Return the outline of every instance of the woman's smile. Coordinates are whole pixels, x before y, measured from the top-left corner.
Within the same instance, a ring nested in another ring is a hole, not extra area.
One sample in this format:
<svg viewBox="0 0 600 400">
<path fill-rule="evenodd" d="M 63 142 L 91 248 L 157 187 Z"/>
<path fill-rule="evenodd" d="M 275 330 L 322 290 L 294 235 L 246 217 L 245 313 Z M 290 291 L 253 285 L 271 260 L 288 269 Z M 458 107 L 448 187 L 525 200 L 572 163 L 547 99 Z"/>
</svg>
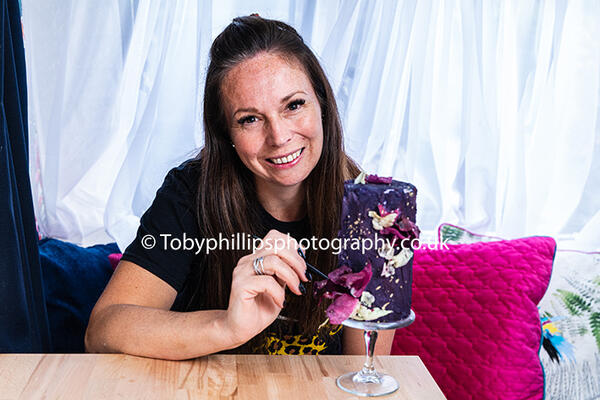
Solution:
<svg viewBox="0 0 600 400">
<path fill-rule="evenodd" d="M 301 158 L 304 147 L 291 153 L 285 154 L 281 156 L 276 156 L 271 158 L 267 158 L 267 161 L 272 164 L 272 167 L 277 168 L 289 168 L 297 164 Z"/>
</svg>

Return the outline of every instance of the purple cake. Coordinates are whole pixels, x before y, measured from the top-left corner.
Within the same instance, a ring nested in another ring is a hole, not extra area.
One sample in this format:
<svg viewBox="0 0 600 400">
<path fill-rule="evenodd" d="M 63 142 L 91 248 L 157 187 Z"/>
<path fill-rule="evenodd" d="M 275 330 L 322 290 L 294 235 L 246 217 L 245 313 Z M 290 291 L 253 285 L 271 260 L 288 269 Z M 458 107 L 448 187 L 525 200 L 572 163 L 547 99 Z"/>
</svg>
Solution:
<svg viewBox="0 0 600 400">
<path fill-rule="evenodd" d="M 342 248 L 338 258 L 338 267 L 328 275 L 329 280 L 315 283 L 315 294 L 334 300 L 326 311 L 331 323 L 338 324 L 347 319 L 375 322 L 389 322 L 401 320 L 409 316 L 411 304 L 413 244 L 413 239 L 418 239 L 419 231 L 416 225 L 416 188 L 411 184 L 371 175 L 362 174 L 353 181 L 345 182 L 341 219 L 341 226 L 338 236 Z"/>
</svg>

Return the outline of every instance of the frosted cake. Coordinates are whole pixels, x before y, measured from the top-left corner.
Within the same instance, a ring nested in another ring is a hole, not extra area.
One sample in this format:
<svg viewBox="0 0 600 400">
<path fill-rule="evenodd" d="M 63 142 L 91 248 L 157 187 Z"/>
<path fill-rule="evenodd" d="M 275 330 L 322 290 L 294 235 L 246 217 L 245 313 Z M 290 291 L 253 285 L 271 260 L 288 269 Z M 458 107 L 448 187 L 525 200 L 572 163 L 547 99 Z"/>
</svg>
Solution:
<svg viewBox="0 0 600 400">
<path fill-rule="evenodd" d="M 349 318 L 354 320 L 376 322 L 389 322 L 401 320 L 409 316 L 411 304 L 413 246 L 420 233 L 416 224 L 416 188 L 410 184 L 363 173 L 353 181 L 345 181 L 341 217 L 341 225 L 338 236 L 342 249 L 338 257 L 338 267 L 328 275 L 329 279 L 315 283 L 315 294 L 333 300 L 326 312 L 331 323 L 338 324 Z"/>
</svg>

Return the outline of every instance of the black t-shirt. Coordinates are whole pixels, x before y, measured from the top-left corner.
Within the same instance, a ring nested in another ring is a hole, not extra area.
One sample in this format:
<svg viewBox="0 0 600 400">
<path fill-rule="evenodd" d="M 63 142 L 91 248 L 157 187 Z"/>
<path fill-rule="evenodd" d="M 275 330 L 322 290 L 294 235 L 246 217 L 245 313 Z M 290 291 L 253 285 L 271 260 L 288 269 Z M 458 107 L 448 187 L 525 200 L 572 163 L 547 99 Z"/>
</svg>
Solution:
<svg viewBox="0 0 600 400">
<path fill-rule="evenodd" d="M 142 216 L 136 237 L 124 252 L 122 260 L 130 261 L 149 271 L 174 288 L 179 293 L 173 309 L 179 304 L 187 304 L 187 299 L 181 299 L 188 293 L 183 291 L 188 279 L 198 279 L 192 273 L 192 265 L 201 265 L 198 257 L 204 257 L 206 247 L 200 247 L 202 241 L 196 220 L 196 198 L 200 171 L 198 161 L 188 160 L 179 166 L 170 170 L 150 207 Z M 339 328 L 326 325 L 327 335 L 305 334 L 288 329 L 284 337 L 271 337 L 261 352 L 285 354 L 304 353 L 341 354 L 341 332 Z M 306 217 L 299 221 L 289 222 L 278 221 L 260 206 L 262 221 L 265 227 L 289 234 L 297 240 L 310 237 L 310 225 Z M 274 325 L 283 323 L 279 319 Z"/>
</svg>

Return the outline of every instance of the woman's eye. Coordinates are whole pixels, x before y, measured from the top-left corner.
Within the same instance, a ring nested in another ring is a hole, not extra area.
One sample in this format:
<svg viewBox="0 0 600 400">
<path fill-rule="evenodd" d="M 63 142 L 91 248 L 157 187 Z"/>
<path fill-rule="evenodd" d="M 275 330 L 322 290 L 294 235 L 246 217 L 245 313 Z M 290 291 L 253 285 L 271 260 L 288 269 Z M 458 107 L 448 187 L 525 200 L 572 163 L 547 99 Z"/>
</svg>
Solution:
<svg viewBox="0 0 600 400">
<path fill-rule="evenodd" d="M 305 104 L 305 100 L 301 99 L 299 99 L 292 102 L 288 105 L 288 109 L 292 110 L 292 111 L 296 110 Z"/>
<path fill-rule="evenodd" d="M 247 123 L 253 123 L 257 120 L 255 116 L 247 116 L 237 120 L 238 124 L 243 125 Z"/>
</svg>

